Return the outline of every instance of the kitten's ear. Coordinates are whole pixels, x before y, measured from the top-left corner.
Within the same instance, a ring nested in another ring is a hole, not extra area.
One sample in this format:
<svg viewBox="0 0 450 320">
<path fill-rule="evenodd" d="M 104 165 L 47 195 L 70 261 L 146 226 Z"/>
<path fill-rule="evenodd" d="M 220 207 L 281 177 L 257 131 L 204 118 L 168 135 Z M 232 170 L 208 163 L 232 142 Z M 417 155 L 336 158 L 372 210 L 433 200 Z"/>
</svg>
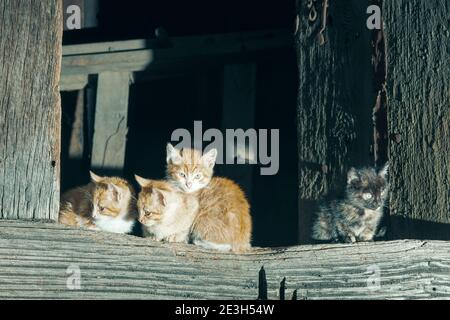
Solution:
<svg viewBox="0 0 450 320">
<path fill-rule="evenodd" d="M 389 171 L 389 163 L 387 162 L 384 167 L 380 170 L 379 175 L 381 177 L 385 180 L 387 179 Z"/>
<path fill-rule="evenodd" d="M 110 183 L 108 185 L 108 190 L 112 193 L 114 200 L 119 201 L 121 200 L 123 190 L 120 189 L 117 185 Z"/>
<path fill-rule="evenodd" d="M 356 169 L 355 168 L 351 168 L 348 172 L 347 177 L 347 184 L 350 184 L 354 182 L 359 180 L 360 178 L 358 174 Z"/>
<path fill-rule="evenodd" d="M 152 180 L 143 178 L 135 174 L 135 178 L 138 183 L 141 187 L 145 187 L 149 185 L 150 183 L 151 185 Z"/>
<path fill-rule="evenodd" d="M 210 150 L 202 156 L 202 159 L 206 166 L 210 167 L 208 168 L 213 168 L 215 164 L 217 156 L 217 149 L 214 148 Z"/>
<path fill-rule="evenodd" d="M 92 181 L 98 183 L 102 181 L 103 179 L 103 178 L 97 175 L 91 171 L 89 171 L 90 175 Z"/>
<path fill-rule="evenodd" d="M 180 156 L 180 151 L 174 147 L 173 146 L 171 143 L 168 143 L 166 149 L 167 154 L 166 159 L 167 164 L 173 163 L 174 164 L 180 164 L 182 161 L 181 154 Z"/>
<path fill-rule="evenodd" d="M 165 197 L 163 192 L 157 189 L 153 189 L 152 192 L 156 195 L 159 202 L 164 206 L 166 206 L 166 202 Z"/>
</svg>

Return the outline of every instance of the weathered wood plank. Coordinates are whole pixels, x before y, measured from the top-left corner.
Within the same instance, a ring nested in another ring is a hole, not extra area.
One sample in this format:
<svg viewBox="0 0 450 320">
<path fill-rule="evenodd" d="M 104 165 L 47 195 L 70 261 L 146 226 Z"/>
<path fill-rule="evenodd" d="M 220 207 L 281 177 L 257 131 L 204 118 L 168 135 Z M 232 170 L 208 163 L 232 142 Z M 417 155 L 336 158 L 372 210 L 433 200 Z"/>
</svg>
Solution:
<svg viewBox="0 0 450 320">
<path fill-rule="evenodd" d="M 210 44 L 218 43 L 222 46 L 227 46 L 236 42 L 241 45 L 249 45 L 256 41 L 271 39 L 276 39 L 280 40 L 280 37 L 285 44 L 288 35 L 287 30 L 265 30 L 261 31 L 257 31 L 241 33 L 234 33 L 211 35 L 192 36 L 182 37 L 176 37 L 170 38 L 171 47 L 181 46 L 183 47 L 198 48 Z M 79 55 L 86 54 L 111 52 L 128 51 L 143 49 L 153 49 L 161 47 L 161 40 L 156 39 L 141 39 L 103 42 L 71 45 L 67 45 L 63 47 L 63 56 Z"/>
<path fill-rule="evenodd" d="M 269 299 L 278 299 L 280 282 L 286 276 L 286 296 L 290 296 L 297 289 L 299 299 L 397 299 L 450 298 L 450 243 L 435 241 L 414 241 L 410 240 L 349 245 L 339 244 L 267 249 L 257 248 L 245 255 L 223 254 L 203 250 L 191 245 L 157 243 L 143 238 L 67 228 L 56 224 L 28 223 L 17 221 L 0 221 L 0 298 L 99 299 L 256 299 L 258 292 L 258 274 L 263 265 L 266 272 Z M 81 289 L 77 290 L 68 289 L 67 282 L 72 273 L 67 273 L 69 266 L 80 268 Z M 380 287 L 373 286 L 373 270 L 380 272 Z"/>
<path fill-rule="evenodd" d="M 387 52 L 387 82 L 389 130 L 392 140 L 389 147 L 391 189 L 391 198 L 390 205 L 393 218 L 401 218 L 402 223 L 392 225 L 397 228 L 396 237 L 409 236 L 415 233 L 412 221 L 425 221 L 449 224 L 450 220 L 450 91 L 450 21 L 448 17 L 450 6 L 449 1 L 402 1 L 385 1 L 383 11 Z"/>
<path fill-rule="evenodd" d="M 60 91 L 72 91 L 81 90 L 85 88 L 88 83 L 88 75 L 75 75 L 71 76 L 67 76 L 61 77 L 60 84 Z"/>
<path fill-rule="evenodd" d="M 60 131 L 61 121 L 60 99 L 58 90 L 61 62 L 62 22 L 62 1 L 25 1 L 5 0 L 0 2 L 0 143 L 0 218 L 43 219 L 57 219 L 59 204 Z"/>
<path fill-rule="evenodd" d="M 68 45 L 63 46 L 63 56 L 79 55 L 106 52 L 129 51 L 133 50 L 146 49 L 151 48 L 157 45 L 157 40 L 148 39 L 138 39 L 136 40 L 113 41 L 107 42 L 103 42 L 82 44 Z"/>
<path fill-rule="evenodd" d="M 319 198 L 329 195 L 341 194 L 345 186 L 346 173 L 350 166 L 374 165 L 372 115 L 376 102 L 372 61 L 372 54 L 370 45 L 373 31 L 367 29 L 365 11 L 372 1 L 366 0 L 352 0 L 350 1 L 319 1 L 312 3 L 313 8 L 308 8 L 309 1 L 298 1 L 298 17 L 299 25 L 295 38 L 299 69 L 298 124 L 300 239 L 303 243 L 309 241 L 312 216 Z M 313 9 L 318 13 L 316 20 L 310 21 L 308 17 Z M 322 16 L 324 2 L 329 4 L 324 22 Z M 325 43 L 320 44 L 319 37 L 322 26 Z"/>
<path fill-rule="evenodd" d="M 126 138 L 128 129 L 127 124 L 130 74 L 126 72 L 106 72 L 99 74 L 98 79 L 95 118 L 95 123 L 91 162 L 91 167 L 95 169 L 106 170 L 122 170 L 124 165 L 125 157 Z"/>
<path fill-rule="evenodd" d="M 83 158 L 84 148 L 84 130 L 85 122 L 84 124 L 85 106 L 84 104 L 85 100 L 85 91 L 80 89 L 77 93 L 76 103 L 74 112 L 73 117 L 73 121 L 69 143 L 68 152 L 68 158 L 71 160 L 80 160 Z"/>
<path fill-rule="evenodd" d="M 269 50 L 282 49 L 290 46 L 292 41 L 289 32 L 285 30 L 273 30 L 245 33 L 237 33 L 207 36 L 182 37 L 170 39 L 171 46 L 163 49 L 157 40 L 135 40 L 115 43 L 115 42 L 64 47 L 62 77 L 73 75 L 82 75 L 100 73 L 104 71 L 142 71 L 151 68 L 171 67 L 175 64 L 181 66 L 192 63 L 203 65 L 207 63 L 223 63 L 232 57 L 238 60 Z"/>
</svg>

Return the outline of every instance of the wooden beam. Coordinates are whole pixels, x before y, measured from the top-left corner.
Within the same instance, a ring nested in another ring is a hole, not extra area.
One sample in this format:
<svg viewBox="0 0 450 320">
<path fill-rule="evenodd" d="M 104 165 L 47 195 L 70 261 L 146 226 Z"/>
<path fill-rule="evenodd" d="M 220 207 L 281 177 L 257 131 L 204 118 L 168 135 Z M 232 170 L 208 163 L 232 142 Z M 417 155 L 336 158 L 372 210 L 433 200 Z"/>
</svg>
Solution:
<svg viewBox="0 0 450 320">
<path fill-rule="evenodd" d="M 289 45 L 289 31 L 282 29 L 276 29 L 274 30 L 268 30 L 249 32 L 231 33 L 211 35 L 194 36 L 176 37 L 170 38 L 170 48 L 182 47 L 191 51 L 196 48 L 208 46 L 210 48 L 215 45 L 220 44 L 216 51 L 232 45 L 250 45 L 250 49 L 258 43 L 261 45 L 261 40 L 266 41 L 265 45 L 273 46 L 277 44 L 284 46 Z M 125 51 L 130 51 L 144 49 L 161 49 L 161 40 L 155 39 L 143 39 L 115 41 L 68 45 L 63 46 L 63 56 L 83 55 L 95 53 L 103 53 Z"/>
<path fill-rule="evenodd" d="M 387 77 L 388 127 L 390 131 L 389 158 L 390 164 L 391 194 L 390 205 L 395 237 L 410 237 L 426 230 L 427 238 L 436 237 L 448 237 L 448 229 L 443 233 L 438 232 L 441 228 L 426 228 L 427 222 L 450 224 L 450 109 L 449 105 L 450 81 L 450 60 L 448 59 L 450 50 L 448 14 L 450 10 L 450 3 L 446 1 L 384 1 L 383 16 L 387 53 Z"/>
<path fill-rule="evenodd" d="M 205 65 L 205 63 L 216 64 L 234 60 L 243 59 L 267 52 L 267 50 L 285 49 L 291 47 L 291 36 L 287 30 L 266 31 L 243 33 L 237 33 L 207 36 L 182 37 L 170 39 L 170 47 L 161 47 L 161 43 L 156 40 L 134 40 L 122 42 L 114 42 L 95 44 L 89 44 L 64 47 L 62 77 L 73 75 L 83 75 L 100 73 L 106 71 L 141 71 L 156 68 L 164 68 L 189 64 Z"/>
<path fill-rule="evenodd" d="M 85 91 L 80 89 L 77 93 L 75 108 L 73 116 L 73 121 L 71 130 L 69 146 L 68 151 L 68 160 L 82 160 L 84 154 L 85 142 L 84 144 L 85 124 L 84 120 L 85 116 Z"/>
<path fill-rule="evenodd" d="M 193 299 L 255 299 L 259 296 L 278 300 L 282 279 L 286 278 L 284 293 L 289 300 L 296 289 L 298 299 L 413 299 L 450 298 L 450 242 L 402 240 L 404 241 L 351 244 L 335 244 L 281 248 L 255 248 L 247 254 L 239 255 L 202 250 L 192 245 L 159 243 L 146 239 L 129 236 L 67 228 L 56 224 L 28 223 L 16 221 L 1 221 L 0 226 L 0 299 L 7 299 Z M 79 290 L 73 280 L 79 270 Z M 260 284 L 267 283 L 267 291 Z M 265 272 L 260 272 L 263 266 Z"/>
<path fill-rule="evenodd" d="M 17 219 L 37 219 L 56 220 L 58 216 L 60 187 L 59 180 L 60 170 L 61 108 L 58 87 L 61 69 L 62 15 L 62 1 L 29 1 L 1 0 L 0 5 L 0 71 L 0 218 Z"/>
<path fill-rule="evenodd" d="M 98 75 L 96 107 L 95 108 L 95 119 L 93 141 L 91 163 L 92 169 L 120 171 L 123 169 L 125 158 L 125 151 L 127 131 L 127 122 L 130 74 L 126 72 L 105 72 Z"/>
<path fill-rule="evenodd" d="M 88 83 L 88 75 L 73 75 L 71 76 L 65 76 L 61 77 L 60 84 L 60 91 L 76 91 L 84 89 Z"/>
<path fill-rule="evenodd" d="M 63 46 L 63 56 L 83 55 L 87 54 L 98 53 L 125 51 L 129 51 L 143 49 L 151 48 L 155 46 L 158 42 L 155 40 L 138 39 L 136 40 L 128 40 L 118 41 L 102 42 L 82 44 L 71 45 L 67 45 Z"/>
</svg>

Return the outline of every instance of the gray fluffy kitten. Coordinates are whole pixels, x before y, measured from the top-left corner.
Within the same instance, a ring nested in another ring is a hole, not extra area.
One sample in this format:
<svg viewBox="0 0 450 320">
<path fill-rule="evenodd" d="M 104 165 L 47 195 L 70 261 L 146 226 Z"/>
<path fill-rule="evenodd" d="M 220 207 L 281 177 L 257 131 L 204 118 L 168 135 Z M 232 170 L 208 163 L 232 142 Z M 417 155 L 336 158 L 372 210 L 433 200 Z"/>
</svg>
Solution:
<svg viewBox="0 0 450 320">
<path fill-rule="evenodd" d="M 346 193 L 344 199 L 332 201 L 320 207 L 312 231 L 312 238 L 316 240 L 336 242 L 348 242 L 373 241 L 376 236 L 383 236 L 386 230 L 378 231 L 387 197 L 389 187 L 387 179 L 388 163 L 378 174 L 373 168 L 357 169 L 353 168 L 348 171 Z"/>
</svg>

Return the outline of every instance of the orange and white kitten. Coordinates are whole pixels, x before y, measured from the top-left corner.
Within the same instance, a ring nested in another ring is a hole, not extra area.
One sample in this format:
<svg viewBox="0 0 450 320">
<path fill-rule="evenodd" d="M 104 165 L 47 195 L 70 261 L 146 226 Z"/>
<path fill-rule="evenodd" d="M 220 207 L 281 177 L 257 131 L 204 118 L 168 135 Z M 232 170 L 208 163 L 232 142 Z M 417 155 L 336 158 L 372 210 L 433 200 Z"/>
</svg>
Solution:
<svg viewBox="0 0 450 320">
<path fill-rule="evenodd" d="M 139 221 L 144 225 L 144 236 L 151 237 L 158 241 L 179 242 L 187 243 L 189 239 L 189 232 L 194 219 L 198 211 L 198 201 L 195 195 L 183 193 L 175 189 L 170 183 L 163 181 L 145 179 L 135 175 L 136 180 L 142 188 L 138 198 Z"/>
<path fill-rule="evenodd" d="M 251 247 L 252 220 L 250 214 L 250 206 L 241 188 L 234 182 L 225 178 L 213 177 L 213 170 L 218 151 L 213 149 L 203 155 L 198 150 L 190 149 L 178 150 L 169 143 L 167 147 L 167 179 L 174 187 L 187 194 L 193 194 L 197 196 L 199 203 L 199 211 L 192 225 L 190 237 L 194 244 L 210 249 L 225 251 L 231 250 L 238 253 L 246 251 Z"/>
<path fill-rule="evenodd" d="M 116 233 L 130 233 L 136 221 L 137 216 L 135 192 L 132 186 L 124 179 L 117 177 L 100 177 L 90 171 L 91 182 L 86 185 L 72 189 L 62 195 L 60 208 L 59 223 L 72 226 L 84 227 L 95 230 L 101 230 Z"/>
</svg>

